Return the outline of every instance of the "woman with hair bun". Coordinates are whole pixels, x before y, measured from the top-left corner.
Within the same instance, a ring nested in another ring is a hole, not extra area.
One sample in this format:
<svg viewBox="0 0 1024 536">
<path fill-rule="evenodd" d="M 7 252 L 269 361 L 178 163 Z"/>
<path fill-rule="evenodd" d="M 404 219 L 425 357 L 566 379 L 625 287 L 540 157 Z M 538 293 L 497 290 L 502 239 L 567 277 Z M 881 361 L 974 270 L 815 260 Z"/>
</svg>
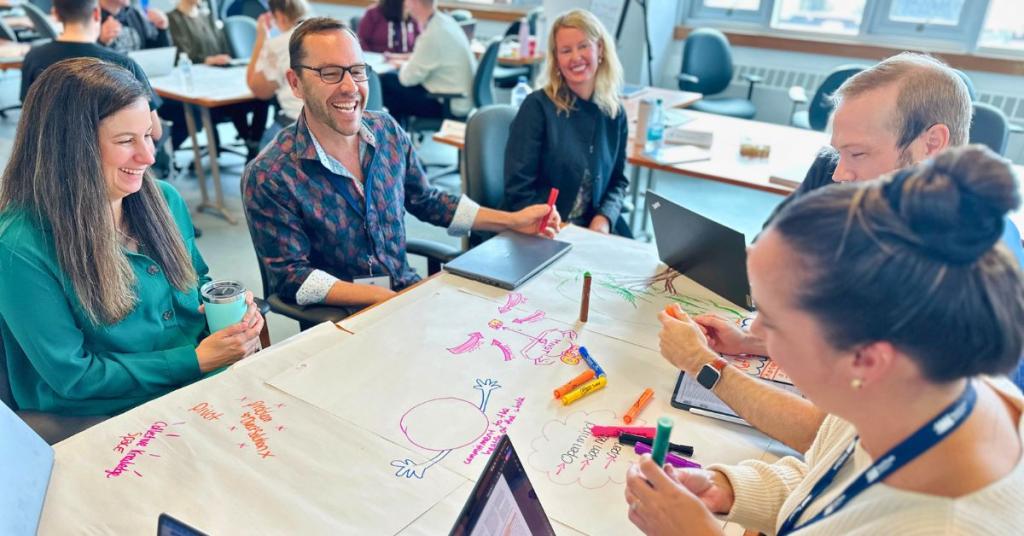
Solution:
<svg viewBox="0 0 1024 536">
<path fill-rule="evenodd" d="M 763 338 L 771 355 L 810 401 L 829 413 L 803 461 L 789 456 L 773 464 L 750 460 L 735 466 L 711 465 L 705 470 L 660 469 L 647 457 L 628 471 L 626 498 L 630 520 L 648 534 L 721 534 L 719 516 L 757 531 L 773 534 L 1013 534 L 1024 525 L 1024 467 L 1022 455 L 1022 393 L 1002 376 L 1016 368 L 1024 347 L 1024 280 L 1017 263 L 1000 240 L 1006 213 L 1021 205 L 1016 180 L 1009 164 L 982 146 L 955 148 L 883 180 L 839 185 L 814 192 L 786 206 L 750 250 L 748 264 L 752 293 L 759 312 L 751 330 Z M 689 317 L 679 322 L 678 352 L 711 352 L 697 325 Z"/>
</svg>

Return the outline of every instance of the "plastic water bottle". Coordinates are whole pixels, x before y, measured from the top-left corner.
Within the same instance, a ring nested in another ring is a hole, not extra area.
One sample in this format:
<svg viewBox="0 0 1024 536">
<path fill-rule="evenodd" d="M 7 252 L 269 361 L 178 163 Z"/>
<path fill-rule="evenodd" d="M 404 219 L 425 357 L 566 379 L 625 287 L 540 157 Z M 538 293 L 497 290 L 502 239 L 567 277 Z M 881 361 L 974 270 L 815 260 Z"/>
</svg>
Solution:
<svg viewBox="0 0 1024 536">
<path fill-rule="evenodd" d="M 187 54 L 183 53 L 179 54 L 178 66 L 179 72 L 186 92 L 192 92 L 194 88 L 194 83 L 192 67 L 192 63 Z"/>
<path fill-rule="evenodd" d="M 646 152 L 653 153 L 661 149 L 663 144 L 665 122 L 662 99 L 657 99 L 650 115 L 647 125 L 647 141 L 645 147 Z"/>
<path fill-rule="evenodd" d="M 511 100 L 510 102 L 512 106 L 518 108 L 531 92 L 531 88 L 525 76 L 520 76 L 517 85 L 511 90 Z"/>
</svg>

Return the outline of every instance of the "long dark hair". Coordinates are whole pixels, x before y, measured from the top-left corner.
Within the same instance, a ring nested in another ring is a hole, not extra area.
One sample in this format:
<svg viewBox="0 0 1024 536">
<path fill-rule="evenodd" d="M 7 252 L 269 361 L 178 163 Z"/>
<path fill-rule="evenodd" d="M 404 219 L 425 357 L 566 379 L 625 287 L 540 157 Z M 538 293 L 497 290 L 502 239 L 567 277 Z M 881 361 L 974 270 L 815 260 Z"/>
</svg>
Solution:
<svg viewBox="0 0 1024 536">
<path fill-rule="evenodd" d="M 378 6 L 379 10 L 386 20 L 393 22 L 401 22 L 404 18 L 404 0 L 378 0 Z"/>
<path fill-rule="evenodd" d="M 24 209 L 42 230 L 51 234 L 58 262 L 88 317 L 96 324 L 114 324 L 133 311 L 137 300 L 133 288 L 137 280 L 126 255 L 120 245 L 111 212 L 106 183 L 100 160 L 99 127 L 104 119 L 147 97 L 147 92 L 131 73 L 120 67 L 90 57 L 61 61 L 45 70 L 31 87 L 24 102 L 10 160 L 0 180 L 0 210 Z M 182 291 L 195 288 L 197 276 L 190 257 L 155 179 L 147 172 L 140 191 L 124 198 L 122 220 L 128 231 L 160 266 L 173 286 Z"/>
<path fill-rule="evenodd" d="M 1021 205 L 1015 175 L 1007 162 L 980 145 L 950 149 L 929 160 L 878 181 L 828 186 L 785 207 L 771 225 L 797 253 L 797 268 L 804 277 L 797 299 L 799 307 L 817 318 L 833 348 L 846 351 L 875 341 L 888 341 L 916 361 L 927 378 L 938 383 L 984 374 L 1003 374 L 1016 368 L 1024 346 L 1024 280 L 1016 259 L 1000 241 L 1007 212 Z"/>
</svg>

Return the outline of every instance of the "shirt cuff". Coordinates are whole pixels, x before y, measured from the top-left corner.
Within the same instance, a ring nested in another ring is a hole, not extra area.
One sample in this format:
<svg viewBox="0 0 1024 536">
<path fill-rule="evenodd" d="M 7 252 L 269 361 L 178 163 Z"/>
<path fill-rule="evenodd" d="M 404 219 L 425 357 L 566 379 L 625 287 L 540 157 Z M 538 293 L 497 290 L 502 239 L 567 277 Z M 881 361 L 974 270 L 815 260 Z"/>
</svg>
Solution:
<svg viewBox="0 0 1024 536">
<path fill-rule="evenodd" d="M 480 205 L 468 197 L 463 194 L 460 199 L 454 215 L 450 224 L 447 229 L 448 236 L 461 237 L 468 236 L 476 219 Z"/>
<path fill-rule="evenodd" d="M 323 303 L 335 282 L 339 281 L 338 278 L 322 270 L 315 269 L 305 280 L 296 293 L 295 299 L 297 304 L 303 306 Z"/>
<path fill-rule="evenodd" d="M 744 465 L 711 464 L 703 469 L 721 472 L 728 480 L 733 490 L 734 500 L 731 510 L 727 513 L 715 515 L 721 520 L 736 523 L 750 529 L 755 529 L 759 532 L 770 533 L 775 531 L 775 525 L 779 512 L 771 507 L 776 503 L 778 490 L 767 490 L 762 476 L 755 467 Z"/>
</svg>

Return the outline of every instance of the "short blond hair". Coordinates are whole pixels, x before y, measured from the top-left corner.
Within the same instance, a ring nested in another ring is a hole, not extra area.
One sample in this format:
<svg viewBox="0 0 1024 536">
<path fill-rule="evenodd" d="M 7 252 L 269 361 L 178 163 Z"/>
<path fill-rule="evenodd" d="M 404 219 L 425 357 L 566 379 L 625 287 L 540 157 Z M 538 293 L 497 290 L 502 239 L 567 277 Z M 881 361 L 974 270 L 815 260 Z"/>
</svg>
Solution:
<svg viewBox="0 0 1024 536">
<path fill-rule="evenodd" d="M 623 81 L 623 71 L 617 55 L 615 43 L 601 22 L 591 12 L 580 9 L 574 9 L 560 15 L 553 22 L 548 39 L 546 68 L 542 76 L 543 90 L 555 105 L 558 111 L 568 113 L 574 108 L 575 96 L 564 81 L 559 70 L 556 53 L 555 36 L 560 29 L 573 28 L 582 32 L 599 45 L 601 51 L 597 68 L 595 88 L 592 100 L 602 112 L 613 118 L 617 116 L 621 108 L 619 96 Z"/>
<path fill-rule="evenodd" d="M 949 146 L 960 146 L 968 143 L 973 107 L 967 85 L 961 75 L 938 59 L 925 54 L 905 52 L 888 58 L 850 78 L 838 88 L 833 97 L 836 107 L 844 100 L 893 84 L 900 84 L 894 113 L 889 127 L 896 134 L 898 148 L 905 149 L 925 130 L 936 124 L 946 125 L 950 132 Z"/>
</svg>

